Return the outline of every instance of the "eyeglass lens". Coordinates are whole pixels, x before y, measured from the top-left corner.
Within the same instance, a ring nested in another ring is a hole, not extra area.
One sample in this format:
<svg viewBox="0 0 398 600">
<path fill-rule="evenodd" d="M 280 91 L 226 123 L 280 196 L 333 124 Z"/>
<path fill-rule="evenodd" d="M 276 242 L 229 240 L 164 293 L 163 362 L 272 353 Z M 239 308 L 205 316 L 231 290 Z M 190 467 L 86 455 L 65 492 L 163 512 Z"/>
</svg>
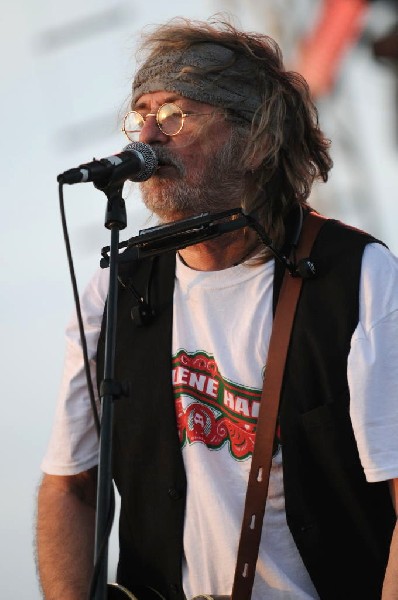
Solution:
<svg viewBox="0 0 398 600">
<path fill-rule="evenodd" d="M 170 103 L 166 103 L 159 108 L 156 114 L 157 123 L 161 131 L 165 134 L 170 136 L 175 135 L 181 131 L 183 124 L 183 112 L 177 105 Z M 139 113 L 135 111 L 131 111 L 125 116 L 124 123 L 124 130 L 127 136 L 132 140 L 134 140 L 143 128 L 145 121 L 143 116 Z"/>
</svg>

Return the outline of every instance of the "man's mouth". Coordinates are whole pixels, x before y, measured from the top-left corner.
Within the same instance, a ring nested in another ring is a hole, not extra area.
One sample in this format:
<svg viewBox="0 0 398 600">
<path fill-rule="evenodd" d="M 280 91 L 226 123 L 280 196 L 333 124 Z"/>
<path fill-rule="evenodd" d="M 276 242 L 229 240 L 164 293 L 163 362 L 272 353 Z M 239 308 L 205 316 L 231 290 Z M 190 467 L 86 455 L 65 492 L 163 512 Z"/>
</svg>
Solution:
<svg viewBox="0 0 398 600">
<path fill-rule="evenodd" d="M 164 160 L 160 159 L 158 161 L 158 168 L 164 167 L 166 166 L 170 166 L 170 163 Z"/>
<path fill-rule="evenodd" d="M 168 153 L 165 149 L 159 148 L 156 152 L 158 162 L 158 166 L 156 171 L 156 175 L 163 176 L 170 176 L 174 177 L 179 176 L 183 176 L 184 172 L 183 166 Z"/>
<path fill-rule="evenodd" d="M 157 175 L 162 175 L 171 172 L 172 169 L 175 175 L 176 172 L 176 167 L 172 163 L 160 160 L 158 162 L 158 166 L 156 172 Z"/>
</svg>

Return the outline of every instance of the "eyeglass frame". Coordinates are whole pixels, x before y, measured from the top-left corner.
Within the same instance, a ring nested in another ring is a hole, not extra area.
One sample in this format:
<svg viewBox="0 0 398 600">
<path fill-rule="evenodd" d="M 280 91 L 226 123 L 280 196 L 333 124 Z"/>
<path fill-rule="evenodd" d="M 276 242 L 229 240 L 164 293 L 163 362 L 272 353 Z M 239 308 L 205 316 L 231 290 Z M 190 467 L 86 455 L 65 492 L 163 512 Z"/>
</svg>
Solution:
<svg viewBox="0 0 398 600">
<path fill-rule="evenodd" d="M 143 122 L 142 129 L 145 124 L 146 120 L 148 116 L 153 116 L 156 118 L 156 122 L 159 129 L 163 134 L 169 137 L 172 137 L 179 134 L 182 131 L 186 117 L 193 116 L 210 116 L 216 114 L 224 114 L 218 111 L 214 111 L 210 113 L 206 113 L 184 112 L 178 105 L 173 102 L 166 102 L 157 108 L 156 113 L 148 113 L 144 116 L 140 112 L 136 110 L 132 110 L 127 112 L 123 119 L 123 126 L 121 130 L 126 136 L 129 141 L 135 141 L 131 140 L 125 128 L 125 123 L 126 119 L 130 114 L 134 113 L 140 116 Z M 181 125 L 177 132 L 170 134 L 163 131 L 159 122 L 158 116 L 161 109 L 167 105 L 175 106 L 180 112 L 181 116 Z M 143 129 L 131 131 L 131 133 L 140 133 Z"/>
</svg>

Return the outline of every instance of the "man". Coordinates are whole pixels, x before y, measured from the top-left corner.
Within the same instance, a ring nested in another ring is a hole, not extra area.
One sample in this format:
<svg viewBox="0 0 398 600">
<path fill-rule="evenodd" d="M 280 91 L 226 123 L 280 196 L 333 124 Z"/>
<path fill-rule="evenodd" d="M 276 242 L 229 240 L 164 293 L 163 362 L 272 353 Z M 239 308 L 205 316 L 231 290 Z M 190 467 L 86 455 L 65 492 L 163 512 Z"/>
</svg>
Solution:
<svg viewBox="0 0 398 600">
<path fill-rule="evenodd" d="M 273 316 L 284 268 L 249 226 L 184 248 L 121 266 L 115 364 L 117 381 L 129 380 L 130 392 L 115 401 L 113 444 L 113 476 L 121 496 L 118 582 L 141 598 L 149 586 L 166 598 L 184 599 L 201 594 L 230 595 Z M 252 598 L 259 599 L 360 598 L 398 598 L 398 535 L 395 531 L 398 486 L 397 395 L 398 262 L 388 249 L 369 235 L 330 220 L 322 228 L 311 255 L 318 268 L 318 277 L 303 284 L 286 364 L 265 515 Z M 315 178 L 327 180 L 331 159 L 303 78 L 284 69 L 278 45 L 266 36 L 242 33 L 225 23 L 176 20 L 155 29 L 144 41 L 145 58 L 134 80 L 131 109 L 123 122 L 126 135 L 150 145 L 158 156 L 159 170 L 141 186 L 144 203 L 164 223 L 241 207 L 262 225 L 281 255 L 294 257 L 294 249 L 309 208 L 306 202 Z M 86 389 L 77 325 L 69 326 L 66 366 L 53 434 L 42 467 L 45 474 L 39 490 L 37 536 L 39 571 L 45 599 L 81 600 L 86 597 L 92 573 L 98 443 Z M 104 326 L 102 319 L 108 286 L 106 269 L 97 273 L 81 300 L 90 357 L 100 383 L 104 364 Z M 142 325 L 134 316 L 144 299 L 152 307 L 151 319 Z"/>
</svg>

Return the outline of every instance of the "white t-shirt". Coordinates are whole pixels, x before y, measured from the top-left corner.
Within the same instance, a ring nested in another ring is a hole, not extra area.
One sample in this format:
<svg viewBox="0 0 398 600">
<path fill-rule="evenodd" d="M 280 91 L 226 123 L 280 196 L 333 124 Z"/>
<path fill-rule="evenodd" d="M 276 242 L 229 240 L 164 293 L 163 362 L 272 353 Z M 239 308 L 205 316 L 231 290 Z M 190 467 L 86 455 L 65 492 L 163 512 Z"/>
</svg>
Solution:
<svg viewBox="0 0 398 600">
<path fill-rule="evenodd" d="M 186 517 L 184 532 L 184 591 L 188 598 L 203 593 L 230 594 L 234 571 L 253 442 L 253 429 L 256 419 L 272 322 L 272 287 L 274 262 L 251 268 L 241 265 L 217 272 L 193 271 L 177 259 L 173 327 L 173 380 L 179 426 L 188 481 Z M 353 335 L 348 364 L 348 378 L 351 396 L 351 417 L 362 463 L 367 480 L 373 482 L 398 477 L 398 413 L 396 401 L 398 390 L 398 259 L 378 243 L 366 247 L 363 259 L 360 288 L 360 321 Z M 63 475 L 74 474 L 98 464 L 98 445 L 85 383 L 78 329 L 74 318 L 67 330 L 67 351 L 64 372 L 53 431 L 41 468 L 47 473 Z M 293 598 L 299 600 L 318 598 L 286 524 L 282 475 L 282 458 L 280 449 L 273 461 L 258 566 L 252 596 L 253 600 Z M 99 270 L 82 297 L 82 309 L 90 358 L 94 359 L 108 285 L 108 270 Z"/>
</svg>

